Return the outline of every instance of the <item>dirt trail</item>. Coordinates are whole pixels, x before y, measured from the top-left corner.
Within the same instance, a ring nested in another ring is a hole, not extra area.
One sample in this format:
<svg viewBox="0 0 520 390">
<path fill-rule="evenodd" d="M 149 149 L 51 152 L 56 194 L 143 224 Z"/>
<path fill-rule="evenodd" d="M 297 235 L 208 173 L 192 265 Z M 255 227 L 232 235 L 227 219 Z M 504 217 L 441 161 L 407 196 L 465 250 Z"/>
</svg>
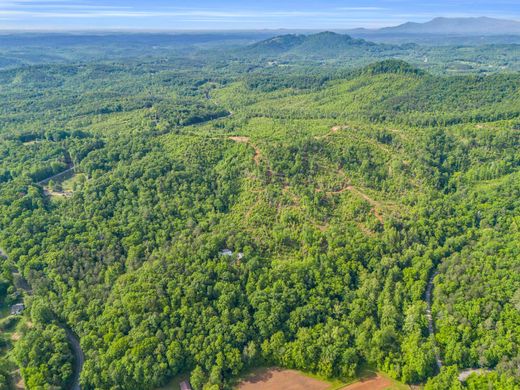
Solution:
<svg viewBox="0 0 520 390">
<path fill-rule="evenodd" d="M 384 220 L 382 216 L 378 211 L 378 210 L 381 206 L 382 205 L 378 202 L 374 200 L 357 188 L 353 186 L 348 186 L 347 189 L 348 190 L 355 193 L 359 196 L 360 196 L 372 206 L 371 210 L 375 217 L 379 220 L 381 224 L 384 224 Z"/>
<path fill-rule="evenodd" d="M 242 143 L 247 144 L 253 148 L 255 152 L 253 159 L 256 165 L 259 166 L 262 155 L 260 149 L 256 146 L 250 142 L 250 138 L 245 136 L 231 136 L 227 138 L 238 143 Z"/>
<path fill-rule="evenodd" d="M 362 198 L 369 203 L 372 207 L 371 211 L 376 218 L 384 225 L 384 220 L 382 215 L 378 211 L 381 207 L 380 202 L 375 201 L 366 194 L 359 189 L 351 185 L 347 185 L 347 186 L 337 191 L 331 191 L 326 193 L 330 195 L 335 195 L 343 193 L 347 191 L 353 192 L 358 196 Z"/>
<path fill-rule="evenodd" d="M 349 129 L 351 128 L 347 125 L 336 125 L 331 128 L 329 132 L 323 135 L 313 137 L 317 140 L 325 139 L 334 134 L 340 131 Z"/>
</svg>

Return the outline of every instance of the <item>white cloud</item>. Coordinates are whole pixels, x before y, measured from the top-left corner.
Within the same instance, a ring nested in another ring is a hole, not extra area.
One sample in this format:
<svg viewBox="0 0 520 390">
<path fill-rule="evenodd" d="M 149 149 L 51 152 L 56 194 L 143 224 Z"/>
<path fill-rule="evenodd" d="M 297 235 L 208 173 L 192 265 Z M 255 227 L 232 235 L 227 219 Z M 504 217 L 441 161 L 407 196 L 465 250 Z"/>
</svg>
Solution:
<svg viewBox="0 0 520 390">
<path fill-rule="evenodd" d="M 251 28 L 316 28 L 326 26 L 325 28 L 381 27 L 398 24 L 411 20 L 416 21 L 425 21 L 439 15 L 429 11 L 426 3 L 420 3 L 421 7 L 395 7 L 395 4 L 403 4 L 407 1 L 397 0 L 380 0 L 381 6 L 331 6 L 328 10 L 325 6 L 317 10 L 276 9 L 256 11 L 248 9 L 227 9 L 216 6 L 204 9 L 194 6 L 190 7 L 154 6 L 152 0 L 133 2 L 127 5 L 109 5 L 108 1 L 101 6 L 90 0 L 0 0 L 0 30 L 10 23 L 16 24 L 20 21 L 29 26 L 60 26 L 69 25 L 100 26 L 127 25 L 132 27 L 136 25 L 147 26 L 195 25 L 199 22 L 214 26 L 222 24 L 226 26 L 251 26 Z M 463 15 L 448 7 L 443 16 L 471 16 L 471 8 Z"/>
<path fill-rule="evenodd" d="M 367 11 L 366 7 L 362 9 L 341 9 L 342 12 L 334 11 L 226 11 L 204 10 L 180 10 L 176 11 L 164 10 L 143 11 L 139 10 L 135 10 L 130 7 L 106 7 L 75 5 L 71 5 L 63 7 L 59 7 L 62 11 L 47 7 L 44 9 L 24 9 L 0 8 L 0 15 L 22 16 L 34 18 L 132 18 L 174 17 L 175 18 L 194 17 L 214 19 L 241 19 L 243 18 L 254 19 L 306 18 L 326 18 L 349 17 L 354 16 L 355 12 L 346 12 L 349 11 Z"/>
</svg>

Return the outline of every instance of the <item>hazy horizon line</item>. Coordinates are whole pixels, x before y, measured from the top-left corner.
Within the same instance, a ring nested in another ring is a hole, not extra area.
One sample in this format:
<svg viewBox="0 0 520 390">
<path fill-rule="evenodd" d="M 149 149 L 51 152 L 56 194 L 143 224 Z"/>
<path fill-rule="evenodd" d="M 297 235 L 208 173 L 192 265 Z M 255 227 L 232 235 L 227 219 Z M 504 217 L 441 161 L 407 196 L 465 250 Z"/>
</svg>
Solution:
<svg viewBox="0 0 520 390">
<path fill-rule="evenodd" d="M 287 27 L 265 28 L 254 28 L 250 29 L 238 28 L 210 28 L 206 29 L 202 28 L 139 28 L 117 27 L 104 28 L 88 27 L 76 29 L 55 27 L 49 28 L 25 28 L 23 27 L 14 29 L 11 27 L 4 28 L 0 25 L 0 33 L 79 33 L 154 33 L 201 33 L 218 32 L 229 33 L 252 32 L 271 32 L 280 31 L 303 32 L 326 31 L 349 31 L 362 30 L 376 32 L 382 29 L 400 26 L 404 24 L 411 23 L 423 24 L 438 19 L 480 19 L 485 18 L 520 23 L 520 20 L 512 18 L 498 18 L 490 16 L 483 15 L 479 16 L 456 17 L 442 16 L 436 16 L 425 22 L 415 22 L 410 20 L 406 22 L 379 27 L 353 27 L 349 28 L 345 27 L 322 27 L 324 28 L 308 27 L 295 28 Z"/>
</svg>

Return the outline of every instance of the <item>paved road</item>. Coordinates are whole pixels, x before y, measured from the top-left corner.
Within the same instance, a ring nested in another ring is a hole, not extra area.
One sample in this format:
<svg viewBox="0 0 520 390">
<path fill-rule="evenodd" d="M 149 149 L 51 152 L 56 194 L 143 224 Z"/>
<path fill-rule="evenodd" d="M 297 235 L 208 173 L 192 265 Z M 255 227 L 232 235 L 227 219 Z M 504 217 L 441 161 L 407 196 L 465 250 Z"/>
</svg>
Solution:
<svg viewBox="0 0 520 390">
<path fill-rule="evenodd" d="M 465 382 L 469 376 L 473 374 L 482 375 L 493 372 L 491 371 L 493 370 L 478 368 L 476 369 L 469 369 L 461 371 L 460 370 L 458 378 L 460 382 Z"/>
<path fill-rule="evenodd" d="M 433 341 L 434 347 L 435 356 L 437 365 L 440 371 L 442 365 L 442 361 L 440 355 L 438 346 L 435 340 L 435 334 L 434 323 L 431 310 L 432 302 L 432 293 L 434 281 L 434 278 L 438 275 L 438 271 L 435 271 L 433 275 L 430 278 L 427 286 L 425 299 L 427 304 L 426 314 L 428 321 L 429 334 Z"/>
<path fill-rule="evenodd" d="M 430 278 L 427 287 L 425 298 L 427 305 L 427 309 L 426 313 L 428 322 L 429 333 L 434 343 L 434 348 L 436 360 L 437 365 L 440 371 L 443 364 L 440 355 L 439 348 L 435 340 L 435 332 L 434 323 L 431 311 L 432 294 L 434 283 L 434 278 L 440 273 L 436 270 Z M 470 375 L 474 373 L 478 375 L 481 375 L 492 372 L 492 370 L 484 368 L 472 368 L 468 369 L 464 369 L 459 371 L 458 380 L 464 383 Z"/>
<path fill-rule="evenodd" d="M 74 171 L 75 167 L 73 166 L 66 170 L 59 173 L 43 180 L 37 183 L 39 185 L 44 185 L 49 183 L 50 181 L 67 174 L 68 173 L 72 171 Z"/>
<path fill-rule="evenodd" d="M 70 390 L 80 390 L 80 386 L 79 381 L 84 362 L 84 355 L 80 345 L 78 337 L 74 333 L 71 329 L 64 325 L 62 327 L 65 331 L 67 335 L 68 340 L 72 348 L 74 356 L 73 376 L 73 380 L 71 385 Z"/>
</svg>

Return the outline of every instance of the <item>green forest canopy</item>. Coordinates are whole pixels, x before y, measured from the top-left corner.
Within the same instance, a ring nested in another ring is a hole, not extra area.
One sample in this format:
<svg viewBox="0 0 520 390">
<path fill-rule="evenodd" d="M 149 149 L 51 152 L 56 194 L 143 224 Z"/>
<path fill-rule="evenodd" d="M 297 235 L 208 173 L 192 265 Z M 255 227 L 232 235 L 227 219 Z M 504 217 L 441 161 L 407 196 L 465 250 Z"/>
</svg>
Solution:
<svg viewBox="0 0 520 390">
<path fill-rule="evenodd" d="M 86 360 L 80 380 L 84 389 L 154 389 L 180 373 L 191 373 L 194 387 L 226 388 L 247 368 L 269 364 L 313 372 L 325 377 L 353 378 L 364 365 L 376 367 L 407 383 L 426 383 L 433 389 L 462 385 L 454 379 L 457 369 L 483 367 L 494 372 L 467 382 L 467 386 L 518 387 L 520 319 L 519 225 L 520 179 L 520 76 L 515 74 L 435 76 L 401 61 L 385 60 L 360 69 L 306 74 L 304 65 L 280 71 L 268 67 L 256 70 L 218 63 L 174 68 L 162 63 L 40 65 L 0 71 L 3 106 L 0 110 L 0 242 L 10 258 L 3 261 L 2 285 L 13 285 L 11 270 L 17 268 L 33 289 L 27 301 L 32 327 L 26 327 L 13 355 L 29 388 L 64 386 L 71 381 L 73 356 L 60 325 L 67 324 L 79 336 Z M 76 183 L 72 198 L 50 197 L 38 182 L 71 166 L 85 178 Z M 429 334 L 424 296 L 428 280 L 436 269 L 432 308 L 436 329 L 435 338 Z M 439 376 L 434 354 L 437 347 L 445 366 Z M 221 255 L 228 248 L 234 255 Z"/>
</svg>

